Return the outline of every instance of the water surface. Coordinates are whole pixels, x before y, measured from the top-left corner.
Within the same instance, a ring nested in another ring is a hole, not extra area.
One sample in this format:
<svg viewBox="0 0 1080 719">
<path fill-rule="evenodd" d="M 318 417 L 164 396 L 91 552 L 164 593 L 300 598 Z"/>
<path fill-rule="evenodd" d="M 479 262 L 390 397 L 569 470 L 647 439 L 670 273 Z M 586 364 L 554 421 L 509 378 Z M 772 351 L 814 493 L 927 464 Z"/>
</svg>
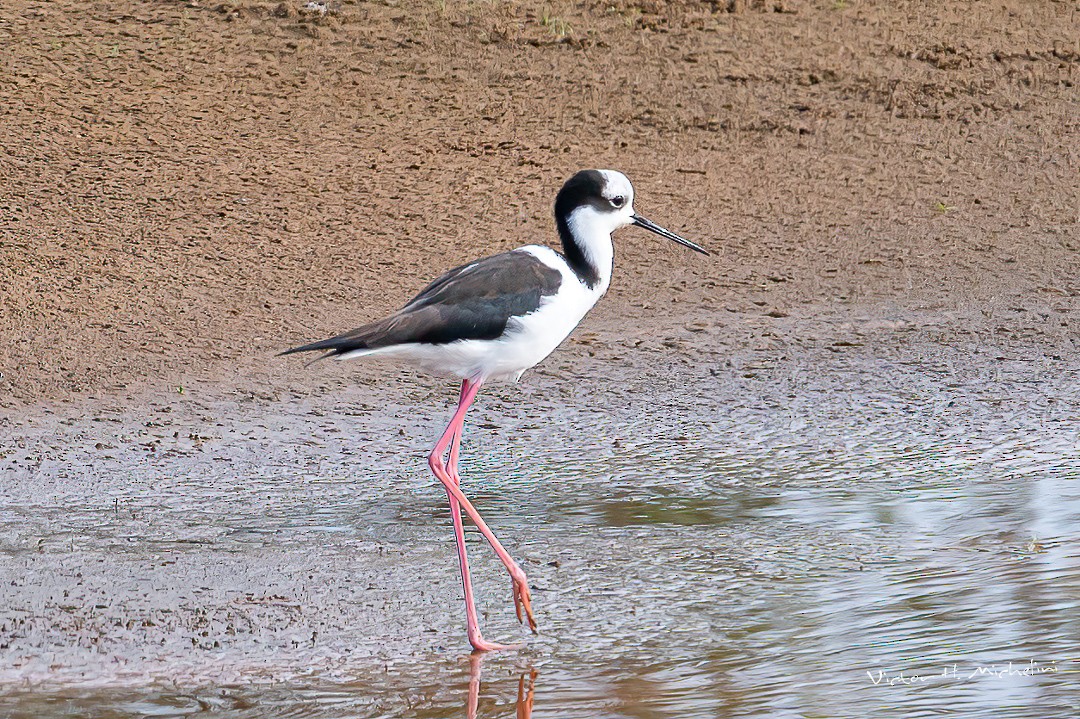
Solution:
<svg viewBox="0 0 1080 719">
<path fill-rule="evenodd" d="M 469 662 L 444 496 L 425 473 L 424 447 L 438 432 L 447 395 L 439 384 L 417 385 L 395 406 L 374 409 L 368 389 L 279 405 L 211 403 L 196 411 L 157 409 L 156 420 L 83 421 L 38 432 L 23 426 L 21 448 L 6 460 L 19 477 L 0 497 L 3 588 L 4 716 L 443 717 L 523 716 L 591 719 L 656 717 L 1075 716 L 1080 712 L 1080 555 L 1079 408 L 1068 376 L 1026 375 L 1024 366 L 946 373 L 925 366 L 866 361 L 829 367 L 783 366 L 765 378 L 698 367 L 609 385 L 594 376 L 567 393 L 565 376 L 492 391 L 472 417 L 463 451 L 466 489 L 530 575 L 542 634 L 528 639 L 514 624 L 507 578 L 475 532 L 468 533 L 488 638 L 529 641 L 524 649 Z M 441 408 L 417 418 L 416 402 Z"/>
</svg>

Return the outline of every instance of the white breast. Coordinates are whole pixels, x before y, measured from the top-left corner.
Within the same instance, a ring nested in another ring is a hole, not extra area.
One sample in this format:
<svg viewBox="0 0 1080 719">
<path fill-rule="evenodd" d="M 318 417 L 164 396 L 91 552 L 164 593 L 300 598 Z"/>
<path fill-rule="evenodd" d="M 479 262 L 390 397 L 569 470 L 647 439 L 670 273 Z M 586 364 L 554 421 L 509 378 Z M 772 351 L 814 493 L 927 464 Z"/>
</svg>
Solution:
<svg viewBox="0 0 1080 719">
<path fill-rule="evenodd" d="M 546 358 L 573 330 L 606 291 L 608 283 L 606 279 L 591 289 L 583 285 L 561 256 L 549 247 L 533 245 L 522 248 L 562 274 L 562 282 L 556 294 L 546 297 L 538 309 L 529 315 L 511 320 L 503 338 L 496 342 L 501 347 L 491 354 L 497 357 L 496 366 L 492 367 L 492 377 L 511 378 L 516 381 L 524 371 Z"/>
</svg>

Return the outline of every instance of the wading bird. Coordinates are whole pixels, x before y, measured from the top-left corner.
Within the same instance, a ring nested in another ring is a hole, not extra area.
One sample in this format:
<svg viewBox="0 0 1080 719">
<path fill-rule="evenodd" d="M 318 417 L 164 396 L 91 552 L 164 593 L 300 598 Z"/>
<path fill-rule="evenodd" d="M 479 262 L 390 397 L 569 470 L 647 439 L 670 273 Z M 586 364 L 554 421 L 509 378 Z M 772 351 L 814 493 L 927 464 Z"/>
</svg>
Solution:
<svg viewBox="0 0 1080 719">
<path fill-rule="evenodd" d="M 484 382 L 506 378 L 516 382 L 524 372 L 544 359 L 564 340 L 609 288 L 613 263 L 612 232 L 633 224 L 706 255 L 708 251 L 634 213 L 634 189 L 625 174 L 610 170 L 584 170 L 571 177 L 556 195 L 554 213 L 563 253 L 542 245 L 530 245 L 462 265 L 437 278 L 395 314 L 335 337 L 290 349 L 281 354 L 316 351 L 340 360 L 364 357 L 385 357 L 409 363 L 431 373 L 462 379 L 457 410 L 427 459 L 429 466 L 448 494 L 465 597 L 468 638 L 474 649 L 484 651 L 509 647 L 484 640 L 479 626 L 470 577 L 460 509 L 464 509 L 510 573 L 515 608 L 519 622 L 527 621 L 532 632 L 537 630 L 526 577 L 461 490 L 458 463 L 464 417 Z"/>
</svg>

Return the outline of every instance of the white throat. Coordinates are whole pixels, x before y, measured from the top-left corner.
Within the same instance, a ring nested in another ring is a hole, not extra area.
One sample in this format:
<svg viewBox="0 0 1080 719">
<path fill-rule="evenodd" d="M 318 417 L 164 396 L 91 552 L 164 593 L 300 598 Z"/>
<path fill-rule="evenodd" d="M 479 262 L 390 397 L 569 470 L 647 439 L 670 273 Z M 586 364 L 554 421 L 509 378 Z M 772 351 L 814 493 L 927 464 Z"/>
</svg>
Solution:
<svg viewBox="0 0 1080 719">
<path fill-rule="evenodd" d="M 567 219 L 567 226 L 574 241 L 581 250 L 586 260 L 595 270 L 599 278 L 598 286 L 594 288 L 601 294 L 605 293 L 611 281 L 614 251 L 611 235 L 618 225 L 613 225 L 611 213 L 602 213 L 589 206 L 583 206 L 574 210 Z"/>
</svg>

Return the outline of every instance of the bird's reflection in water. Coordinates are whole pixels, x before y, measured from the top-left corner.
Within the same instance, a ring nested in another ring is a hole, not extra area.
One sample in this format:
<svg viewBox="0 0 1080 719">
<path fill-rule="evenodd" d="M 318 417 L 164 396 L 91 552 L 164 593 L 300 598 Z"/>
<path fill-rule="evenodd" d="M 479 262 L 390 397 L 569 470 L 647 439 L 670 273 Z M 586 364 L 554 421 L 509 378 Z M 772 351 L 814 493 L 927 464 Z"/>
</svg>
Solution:
<svg viewBox="0 0 1080 719">
<path fill-rule="evenodd" d="M 518 682 L 518 687 L 516 703 L 516 719 L 531 719 L 534 699 L 535 682 L 538 672 L 531 667 L 526 671 L 521 673 Z M 466 712 L 467 719 L 477 719 L 483 662 L 487 653 L 477 651 L 470 654 L 470 674 Z"/>
</svg>

